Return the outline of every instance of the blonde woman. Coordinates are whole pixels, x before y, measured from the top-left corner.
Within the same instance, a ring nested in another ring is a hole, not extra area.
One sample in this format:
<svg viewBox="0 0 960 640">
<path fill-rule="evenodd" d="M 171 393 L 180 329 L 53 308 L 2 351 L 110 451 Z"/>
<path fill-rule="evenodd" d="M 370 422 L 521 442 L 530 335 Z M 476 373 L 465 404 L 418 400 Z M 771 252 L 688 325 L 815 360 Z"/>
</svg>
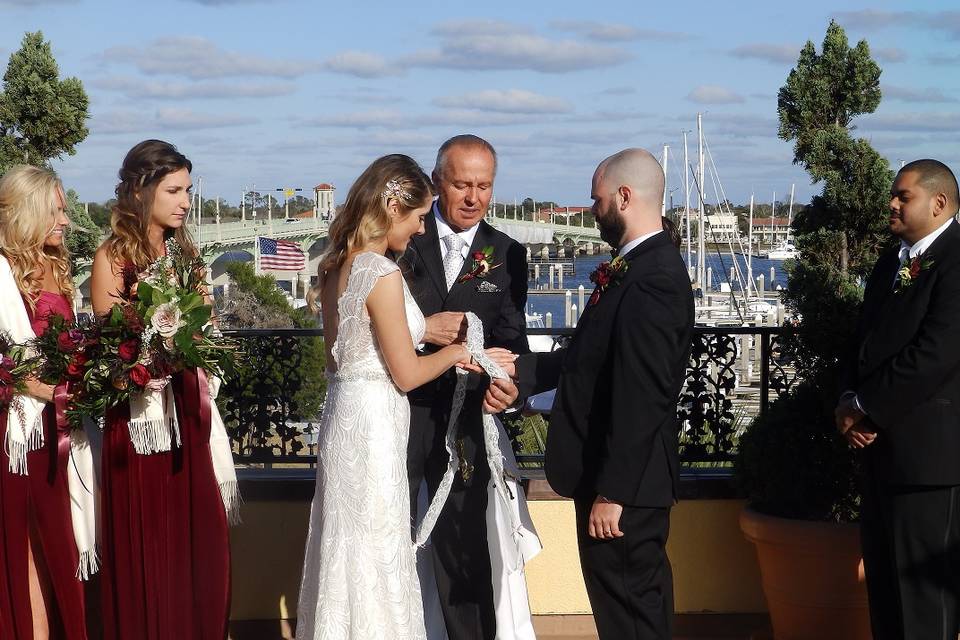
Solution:
<svg viewBox="0 0 960 640">
<path fill-rule="evenodd" d="M 9 411 L 0 413 L 0 427 L 4 445 L 0 457 L 0 638 L 18 640 L 43 638 L 86 639 L 83 587 L 77 576 L 82 554 L 75 541 L 68 473 L 71 446 L 69 426 L 57 424 L 54 397 L 65 398 L 64 388 L 29 381 L 26 398 L 15 398 Z M 71 321 L 74 289 L 63 235 L 70 222 L 65 213 L 65 198 L 61 183 L 53 171 L 29 166 L 14 166 L 0 180 L 0 328 L 18 343 L 44 331 L 51 315 L 58 314 Z M 85 550 L 96 565 L 91 538 Z"/>
<path fill-rule="evenodd" d="M 226 638 L 230 599 L 230 562 L 227 520 L 217 473 L 223 470 L 223 459 L 212 460 L 212 416 L 215 409 L 203 370 L 188 369 L 174 374 L 168 385 L 173 401 L 164 420 L 146 421 L 129 406 L 114 407 L 105 416 L 102 459 L 102 597 L 105 640 L 205 640 Z M 130 294 L 138 277 L 152 261 L 164 254 L 166 240 L 175 239 L 187 256 L 197 253 L 184 225 L 191 201 L 191 162 L 171 144 L 157 140 L 146 140 L 132 147 L 122 162 L 111 221 L 112 234 L 96 252 L 92 272 L 91 294 L 94 312 L 102 316 L 124 299 L 118 292 Z M 167 445 L 147 450 L 138 442 L 146 431 L 154 444 L 163 440 L 162 430 L 178 419 L 180 443 L 166 433 Z M 233 474 L 229 452 L 225 462 Z"/>
<path fill-rule="evenodd" d="M 321 303 L 327 356 L 329 384 L 319 431 L 317 482 L 312 508 L 298 611 L 297 636 L 300 640 L 327 638 L 386 638 L 401 640 L 425 638 L 423 613 L 412 540 L 406 456 L 410 412 L 406 392 L 435 378 L 457 363 L 471 359 L 463 345 L 452 344 L 430 355 L 417 357 L 415 347 L 423 337 L 425 322 L 392 257 L 403 253 L 412 236 L 423 233 L 423 220 L 432 202 L 432 182 L 409 156 L 390 155 L 378 159 L 365 170 L 350 189 L 343 209 L 330 227 L 330 247 L 319 265 L 320 285 L 315 293 Z"/>
</svg>

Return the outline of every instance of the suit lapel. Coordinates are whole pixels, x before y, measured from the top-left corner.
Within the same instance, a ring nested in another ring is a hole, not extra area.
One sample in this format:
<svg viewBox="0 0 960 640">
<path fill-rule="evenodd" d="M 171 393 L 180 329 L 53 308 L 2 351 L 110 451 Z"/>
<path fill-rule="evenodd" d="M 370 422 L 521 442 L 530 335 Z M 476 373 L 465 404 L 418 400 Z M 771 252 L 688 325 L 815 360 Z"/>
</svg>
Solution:
<svg viewBox="0 0 960 640">
<path fill-rule="evenodd" d="M 436 203 L 434 203 L 433 211 L 426 216 L 424 221 L 425 233 L 421 236 L 413 236 L 412 243 L 417 256 L 443 300 L 448 296 L 441 257 L 438 234 L 435 217 Z"/>
<path fill-rule="evenodd" d="M 449 297 L 459 296 L 474 289 L 477 283 L 472 279 L 463 282 L 459 282 L 460 278 L 464 275 L 469 272 L 473 265 L 472 253 L 493 244 L 492 226 L 482 220 L 478 223 L 478 227 L 457 279 L 450 288 Z M 505 268 L 502 263 L 505 256 L 498 255 L 495 251 L 493 265 L 502 265 L 497 268 Z"/>
</svg>

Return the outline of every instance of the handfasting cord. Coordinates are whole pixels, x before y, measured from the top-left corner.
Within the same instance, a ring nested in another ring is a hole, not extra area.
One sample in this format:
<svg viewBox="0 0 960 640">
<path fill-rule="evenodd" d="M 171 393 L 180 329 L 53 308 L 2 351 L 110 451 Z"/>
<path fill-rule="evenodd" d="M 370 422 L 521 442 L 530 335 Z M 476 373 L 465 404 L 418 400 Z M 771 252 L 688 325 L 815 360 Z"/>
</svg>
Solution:
<svg viewBox="0 0 960 640">
<path fill-rule="evenodd" d="M 460 462 L 455 445 L 458 429 L 459 418 L 465 399 L 468 372 L 456 368 L 457 380 L 446 433 L 445 445 L 448 455 L 448 464 L 437 490 L 426 512 L 415 537 L 414 548 L 422 548 L 427 542 L 451 490 L 456 470 Z M 503 462 L 498 444 L 499 434 L 492 415 L 484 413 L 482 417 L 483 422 L 484 444 L 491 475 L 500 496 L 508 502 L 512 499 L 502 479 L 504 475 Z M 474 313 L 466 312 L 467 330 L 466 347 L 477 363 L 490 377 L 504 379 L 508 377 L 504 370 L 487 356 L 484 350 L 484 339 L 482 323 Z"/>
</svg>

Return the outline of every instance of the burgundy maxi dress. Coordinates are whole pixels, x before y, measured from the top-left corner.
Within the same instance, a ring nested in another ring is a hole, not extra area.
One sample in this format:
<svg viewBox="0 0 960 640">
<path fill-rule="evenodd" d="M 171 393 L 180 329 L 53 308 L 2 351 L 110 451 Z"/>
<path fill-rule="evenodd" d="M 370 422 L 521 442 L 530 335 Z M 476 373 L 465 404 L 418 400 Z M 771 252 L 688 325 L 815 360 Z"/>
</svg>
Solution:
<svg viewBox="0 0 960 640">
<path fill-rule="evenodd" d="M 141 456 L 135 452 L 128 433 L 129 407 L 119 406 L 107 413 L 103 437 L 101 493 L 102 507 L 101 576 L 105 640 L 222 640 L 227 637 L 230 596 L 230 561 L 227 519 L 212 465 L 209 443 L 211 402 L 205 376 L 192 368 L 174 376 L 172 381 L 182 445 L 170 451 Z"/>
<path fill-rule="evenodd" d="M 4 640 L 33 640 L 33 632 L 28 576 L 28 542 L 32 534 L 33 555 L 39 571 L 47 574 L 52 592 L 48 620 L 51 640 L 87 640 L 83 584 L 76 576 L 80 557 L 74 538 L 66 473 L 70 455 L 69 428 L 57 428 L 53 403 L 48 403 L 43 415 L 45 446 L 27 454 L 27 476 L 10 473 L 7 453 L 0 448 L 0 637 Z M 39 335 L 46 329 L 50 315 L 59 314 L 71 322 L 73 318 L 72 307 L 64 296 L 41 290 L 33 311 L 26 305 L 34 332 Z M 6 437 L 7 411 L 0 413 L 0 443 Z"/>
</svg>

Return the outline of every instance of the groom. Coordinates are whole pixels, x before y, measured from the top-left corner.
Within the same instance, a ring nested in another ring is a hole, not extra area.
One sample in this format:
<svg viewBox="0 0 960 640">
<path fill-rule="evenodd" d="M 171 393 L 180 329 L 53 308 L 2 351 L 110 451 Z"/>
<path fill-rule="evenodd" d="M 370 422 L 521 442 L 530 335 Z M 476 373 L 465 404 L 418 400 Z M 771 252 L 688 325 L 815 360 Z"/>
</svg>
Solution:
<svg viewBox="0 0 960 640">
<path fill-rule="evenodd" d="M 836 410 L 837 426 L 852 447 L 863 450 L 864 483 L 861 510 L 861 538 L 873 636 L 878 639 L 929 638 L 956 638 L 960 629 L 960 227 L 955 220 L 960 200 L 956 178 L 947 166 L 935 160 L 918 160 L 901 167 L 891 190 L 889 228 L 901 240 L 897 249 L 879 258 L 866 286 L 855 352 L 851 354 L 845 392 Z"/>
<path fill-rule="evenodd" d="M 497 162 L 496 152 L 488 141 L 473 135 L 458 135 L 445 142 L 439 149 L 432 178 L 439 197 L 424 222 L 425 234 L 413 238 L 403 258 L 408 285 L 426 319 L 426 349 L 441 347 L 464 337 L 466 310 L 475 313 L 483 324 L 485 347 L 504 347 L 516 353 L 528 353 L 525 316 L 527 281 L 526 251 L 523 246 L 483 221 L 492 195 Z M 449 497 L 432 533 L 430 547 L 446 628 L 450 640 L 493 640 L 496 634 L 491 572 L 486 529 L 487 490 L 490 477 L 483 440 L 481 411 L 487 380 L 471 373 L 455 445 L 461 461 Z M 431 500 L 447 467 L 446 433 L 457 376 L 452 372 L 411 392 L 411 425 L 407 459 L 413 514 L 422 480 L 426 479 Z M 497 393 L 498 381 L 490 386 Z"/>
<path fill-rule="evenodd" d="M 644 149 L 627 149 L 604 160 L 595 171 L 592 184 L 593 213 L 603 239 L 618 250 L 618 258 L 595 274 L 598 285 L 579 322 L 568 349 L 518 357 L 513 374 L 518 377 L 521 396 L 558 387 L 551 413 L 546 454 L 546 476 L 557 494 L 574 498 L 581 567 L 601 640 L 670 639 L 672 623 L 672 572 L 665 551 L 671 505 L 675 502 L 679 468 L 677 403 L 689 356 L 694 313 L 692 290 L 684 264 L 669 235 L 663 232 L 660 212 L 665 179 L 658 161 Z"/>
</svg>

